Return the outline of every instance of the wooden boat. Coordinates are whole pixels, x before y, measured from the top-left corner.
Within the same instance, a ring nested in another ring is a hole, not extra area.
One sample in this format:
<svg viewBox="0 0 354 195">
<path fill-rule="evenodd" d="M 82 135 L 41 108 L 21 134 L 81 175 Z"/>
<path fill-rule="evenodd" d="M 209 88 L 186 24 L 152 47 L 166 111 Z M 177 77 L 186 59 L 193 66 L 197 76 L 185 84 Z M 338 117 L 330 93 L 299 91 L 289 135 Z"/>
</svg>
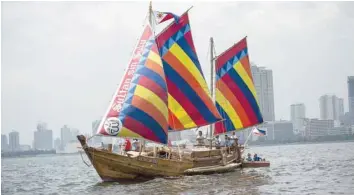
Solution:
<svg viewBox="0 0 354 195">
<path fill-rule="evenodd" d="M 150 3 L 148 18 L 149 22 L 145 24 L 143 32 L 134 51 L 133 55 L 120 84 L 115 93 L 105 114 L 98 127 L 97 134 L 103 136 L 132 138 L 149 141 L 163 145 L 159 147 L 146 148 L 142 144 L 139 151 L 131 151 L 120 153 L 112 152 L 112 144 L 107 148 L 96 148 L 88 145 L 86 137 L 82 135 L 77 136 L 83 149 L 102 180 L 122 182 L 144 180 L 159 177 L 172 177 L 185 175 L 218 173 L 233 171 L 241 165 L 240 159 L 241 155 L 237 146 L 216 149 L 211 142 L 207 146 L 190 148 L 178 147 L 167 147 L 168 137 L 168 131 L 180 131 L 210 125 L 210 138 L 212 138 L 214 123 L 222 122 L 214 131 L 215 135 L 246 128 L 259 123 L 263 120 L 257 111 L 253 96 L 252 103 L 247 102 L 250 92 L 254 96 L 252 76 L 248 75 L 244 82 L 245 75 L 235 81 L 228 79 L 232 85 L 230 89 L 224 93 L 227 85 L 216 85 L 216 106 L 212 99 L 214 84 L 212 75 L 211 91 L 208 88 L 194 46 L 188 16 L 188 10 L 179 17 L 170 12 L 161 12 L 153 11 Z M 227 65 L 225 70 L 230 68 L 228 61 L 233 61 L 235 70 L 240 66 L 249 73 L 249 63 L 245 41 L 236 44 L 224 54 L 214 58 L 213 53 L 213 40 L 211 37 L 211 71 L 213 75 L 214 70 L 213 61 L 215 60 L 219 66 Z M 155 36 L 153 26 L 171 19 L 175 20 L 159 34 Z M 218 78 L 222 78 L 225 74 L 224 68 L 215 70 Z M 239 102 L 233 101 L 237 98 L 241 98 L 242 102 L 248 109 L 242 108 Z M 236 95 L 233 88 L 238 86 L 237 82 L 241 82 Z M 246 97 L 241 90 L 248 90 Z M 238 113 L 237 109 L 242 109 L 242 115 Z M 252 85 L 253 89 L 246 89 L 245 81 L 248 88 Z M 225 60 L 218 63 L 219 58 Z M 251 103 L 253 110 L 248 108 Z"/>
<path fill-rule="evenodd" d="M 270 162 L 268 161 L 242 161 L 242 163 L 241 167 L 244 168 L 255 168 L 264 167 L 268 167 L 270 166 Z"/>
<path fill-rule="evenodd" d="M 171 151 L 161 149 L 160 152 L 164 152 L 163 156 L 159 156 L 159 151 L 155 151 L 155 156 L 153 153 L 129 151 L 125 154 L 119 154 L 113 153 L 108 149 L 101 149 L 89 147 L 86 142 L 86 138 L 82 135 L 77 136 L 85 152 L 92 164 L 103 181 L 117 181 L 122 183 L 132 181 L 142 181 L 158 177 L 169 177 L 186 175 L 201 174 L 219 173 L 232 171 L 241 166 L 241 163 L 236 163 L 234 162 L 236 158 L 234 155 L 227 155 L 226 148 L 220 149 L 216 149 L 202 148 L 190 150 L 191 151 L 185 150 L 179 155 L 177 151 L 169 150 Z"/>
</svg>

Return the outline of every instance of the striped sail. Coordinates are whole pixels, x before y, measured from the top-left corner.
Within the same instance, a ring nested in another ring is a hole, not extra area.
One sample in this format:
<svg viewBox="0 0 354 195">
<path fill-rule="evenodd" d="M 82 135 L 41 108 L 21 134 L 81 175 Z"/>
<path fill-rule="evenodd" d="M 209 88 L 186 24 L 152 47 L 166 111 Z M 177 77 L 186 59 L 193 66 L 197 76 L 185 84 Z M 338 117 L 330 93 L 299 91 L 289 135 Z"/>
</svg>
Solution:
<svg viewBox="0 0 354 195">
<path fill-rule="evenodd" d="M 98 128 L 98 134 L 113 136 L 136 138 L 143 138 L 160 143 L 167 144 L 168 116 L 168 111 L 167 102 L 168 98 L 165 77 L 160 56 L 159 56 L 155 38 L 150 25 L 147 25 L 136 47 L 131 60 L 127 68 L 123 79 L 112 100 L 107 112 Z"/>
<path fill-rule="evenodd" d="M 225 133 L 230 131 L 239 130 L 262 123 L 263 122 L 263 118 L 261 114 L 257 98 L 257 96 L 251 72 L 250 67 L 246 37 L 243 39 L 216 58 L 216 63 L 215 67 L 216 71 L 216 106 L 221 115 L 225 120 L 215 124 L 214 134 L 218 134 Z"/>
<path fill-rule="evenodd" d="M 172 23 L 156 37 L 160 55 L 162 59 L 167 84 L 168 92 L 169 130 L 182 130 L 197 127 L 214 123 L 222 119 L 210 97 L 210 92 L 208 88 L 197 56 L 192 37 L 188 15 L 188 11 L 176 21 Z"/>
</svg>

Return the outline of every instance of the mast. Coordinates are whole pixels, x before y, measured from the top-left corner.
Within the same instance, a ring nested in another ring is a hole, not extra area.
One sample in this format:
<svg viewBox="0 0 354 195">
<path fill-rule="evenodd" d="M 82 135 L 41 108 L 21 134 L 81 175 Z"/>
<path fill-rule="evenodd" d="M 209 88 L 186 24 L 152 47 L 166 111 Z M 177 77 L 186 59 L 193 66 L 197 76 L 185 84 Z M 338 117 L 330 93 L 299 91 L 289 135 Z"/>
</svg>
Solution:
<svg viewBox="0 0 354 195">
<path fill-rule="evenodd" d="M 214 48 L 214 44 L 213 37 L 210 37 L 210 69 L 211 75 L 210 82 L 211 98 L 214 103 L 214 52 L 213 54 Z M 210 138 L 210 149 L 212 149 L 212 142 L 213 130 L 214 124 L 210 124 L 210 130 L 209 134 Z"/>
<path fill-rule="evenodd" d="M 152 7 L 152 1 L 150 1 L 149 4 L 149 22 L 152 27 L 152 16 L 153 12 Z"/>
</svg>

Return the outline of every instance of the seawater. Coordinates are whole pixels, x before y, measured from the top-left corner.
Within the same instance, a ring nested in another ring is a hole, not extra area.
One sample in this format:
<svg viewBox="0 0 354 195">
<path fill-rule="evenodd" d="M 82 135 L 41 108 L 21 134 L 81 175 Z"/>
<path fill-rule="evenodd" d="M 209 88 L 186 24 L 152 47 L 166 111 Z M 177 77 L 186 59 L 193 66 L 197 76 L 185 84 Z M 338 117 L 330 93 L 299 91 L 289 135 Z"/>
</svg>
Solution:
<svg viewBox="0 0 354 195">
<path fill-rule="evenodd" d="M 268 168 L 245 169 L 223 174 L 190 176 L 174 179 L 156 179 L 141 183 L 130 184 L 108 183 L 103 183 L 95 171 L 93 167 L 87 167 L 82 161 L 80 155 L 53 155 L 38 157 L 4 158 L 1 162 L 1 194 L 7 195 L 19 195 L 56 194 L 60 195 L 73 194 L 106 195 L 115 194 L 209 194 L 297 194 L 301 195 L 308 194 L 343 194 L 354 195 L 354 141 L 344 143 L 329 143 L 294 145 L 264 146 L 253 147 L 247 152 L 256 153 L 270 161 L 272 165 Z"/>
</svg>

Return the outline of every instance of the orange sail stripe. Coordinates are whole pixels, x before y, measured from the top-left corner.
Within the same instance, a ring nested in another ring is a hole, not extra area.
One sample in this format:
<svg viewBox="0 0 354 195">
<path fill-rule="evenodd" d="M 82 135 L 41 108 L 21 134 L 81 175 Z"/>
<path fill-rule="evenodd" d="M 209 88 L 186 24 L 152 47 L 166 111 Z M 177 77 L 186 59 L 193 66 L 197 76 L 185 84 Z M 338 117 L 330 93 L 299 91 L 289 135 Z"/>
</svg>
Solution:
<svg viewBox="0 0 354 195">
<path fill-rule="evenodd" d="M 157 73 L 158 74 L 163 78 L 165 77 L 162 66 L 153 61 L 154 60 L 147 59 L 146 65 L 145 66 L 150 69 Z"/>
<path fill-rule="evenodd" d="M 168 110 L 169 116 L 169 125 L 170 125 L 172 129 L 183 129 L 184 127 L 177 117 L 173 114 L 173 111 L 172 113 L 170 109 Z"/>
</svg>

